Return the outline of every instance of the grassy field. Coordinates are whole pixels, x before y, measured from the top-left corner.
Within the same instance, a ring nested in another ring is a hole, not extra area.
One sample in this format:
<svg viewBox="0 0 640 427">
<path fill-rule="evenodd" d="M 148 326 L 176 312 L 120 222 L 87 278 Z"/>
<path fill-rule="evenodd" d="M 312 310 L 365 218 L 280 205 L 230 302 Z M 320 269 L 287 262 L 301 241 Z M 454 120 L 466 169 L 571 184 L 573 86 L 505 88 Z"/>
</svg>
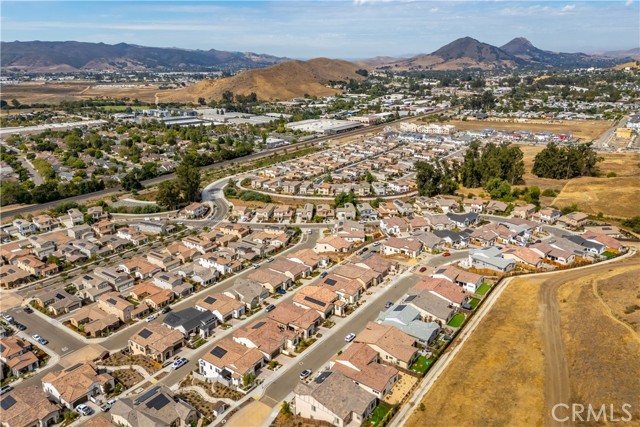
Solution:
<svg viewBox="0 0 640 427">
<path fill-rule="evenodd" d="M 540 426 L 542 422 L 543 398 L 541 391 L 543 382 L 543 357 L 541 353 L 541 341 L 536 323 L 538 312 L 537 304 L 532 304 L 537 298 L 538 286 L 524 281 L 513 283 L 506 289 L 465 345 L 465 349 L 460 352 L 423 399 L 425 411 L 416 410 L 406 423 L 406 427 L 443 426 L 485 427 Z"/>
<path fill-rule="evenodd" d="M 571 134 L 586 141 L 591 141 L 599 136 L 612 125 L 612 121 L 596 120 L 576 120 L 556 122 L 547 122 L 539 120 L 523 122 L 515 122 L 484 120 L 482 121 L 469 120 L 465 121 L 461 120 L 451 120 L 446 123 L 456 126 L 457 130 L 479 130 L 489 128 L 493 128 L 497 130 L 517 131 L 518 130 L 528 130 L 533 132 L 548 131 L 555 133 L 564 133 Z"/>
<path fill-rule="evenodd" d="M 448 326 L 454 327 L 457 328 L 461 326 L 464 321 L 465 317 L 462 313 L 458 313 L 453 316 L 453 318 L 448 322 Z"/>
<path fill-rule="evenodd" d="M 429 362 L 425 356 L 419 356 L 417 360 L 411 365 L 411 370 L 422 374 L 427 371 L 431 362 Z"/>
<path fill-rule="evenodd" d="M 567 181 L 561 191 L 552 203 L 559 207 L 570 205 L 575 203 L 581 211 L 591 214 L 597 214 L 601 212 L 606 216 L 629 218 L 640 214 L 640 184 L 640 153 L 604 153 L 604 159 L 599 165 L 603 177 L 585 177 L 577 178 Z M 606 173 L 615 172 L 616 177 L 606 178 Z"/>
<path fill-rule="evenodd" d="M 484 283 L 477 289 L 476 294 L 479 295 L 483 296 L 484 295 L 489 291 L 491 287 L 489 284 L 485 283 Z"/>
</svg>

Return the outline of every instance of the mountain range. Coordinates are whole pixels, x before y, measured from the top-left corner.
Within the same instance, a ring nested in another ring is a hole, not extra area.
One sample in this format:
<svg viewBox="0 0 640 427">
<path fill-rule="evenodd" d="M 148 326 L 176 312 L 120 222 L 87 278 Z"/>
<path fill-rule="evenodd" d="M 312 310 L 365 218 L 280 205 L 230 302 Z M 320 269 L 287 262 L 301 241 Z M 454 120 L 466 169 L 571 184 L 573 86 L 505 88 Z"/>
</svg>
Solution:
<svg viewBox="0 0 640 427">
<path fill-rule="evenodd" d="M 25 42 L 1 42 L 0 47 L 0 62 L 4 70 L 35 72 L 113 71 L 174 71 L 185 70 L 192 71 L 216 69 L 221 70 L 264 67 L 288 60 L 287 58 L 249 52 L 234 52 L 211 49 L 206 51 L 168 48 L 147 47 L 124 43 L 112 45 L 101 43 L 92 43 L 71 41 L 57 42 L 29 41 Z"/>
<path fill-rule="evenodd" d="M 175 48 L 147 47 L 124 43 L 114 45 L 71 41 L 60 42 L 30 41 L 24 42 L 16 41 L 0 43 L 0 62 L 4 71 L 48 72 L 101 71 L 174 71 L 231 70 L 261 68 L 281 63 L 290 59 L 263 54 L 217 50 L 191 50 Z M 421 54 L 410 57 L 378 57 L 358 62 L 360 66 L 368 68 L 387 68 L 397 70 L 440 70 L 534 68 L 609 66 L 634 59 L 640 58 L 640 48 L 626 51 L 605 52 L 597 55 L 590 55 L 582 53 L 560 53 L 539 49 L 522 37 L 515 38 L 503 46 L 497 47 L 469 37 L 464 37 L 456 40 L 429 54 Z"/>
<path fill-rule="evenodd" d="M 421 54 L 408 58 L 400 58 L 394 59 L 385 57 L 385 61 L 381 61 L 379 57 L 361 62 L 375 68 L 398 70 L 451 70 L 474 69 L 488 70 L 493 69 L 528 68 L 565 68 L 599 66 L 611 66 L 634 57 L 632 52 L 627 56 L 619 52 L 615 55 L 589 55 L 582 53 L 562 53 L 543 50 L 536 47 L 524 37 L 515 38 L 503 46 L 497 47 L 477 40 L 470 37 L 464 37 L 454 41 L 429 54 Z"/>
</svg>

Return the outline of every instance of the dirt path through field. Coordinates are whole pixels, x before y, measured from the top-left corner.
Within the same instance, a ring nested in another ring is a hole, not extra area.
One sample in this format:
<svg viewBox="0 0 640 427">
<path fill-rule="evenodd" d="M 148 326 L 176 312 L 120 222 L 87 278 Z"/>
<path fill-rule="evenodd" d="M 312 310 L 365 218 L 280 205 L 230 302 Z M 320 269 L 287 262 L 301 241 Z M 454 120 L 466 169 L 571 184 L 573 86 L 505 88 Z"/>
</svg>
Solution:
<svg viewBox="0 0 640 427">
<path fill-rule="evenodd" d="M 565 344 L 562 337 L 562 328 L 558 300 L 558 290 L 563 284 L 584 277 L 586 271 L 575 270 L 553 275 L 541 283 L 539 294 L 539 305 L 542 312 L 542 324 L 541 328 L 544 353 L 544 365 L 545 373 L 544 392 L 545 412 L 544 426 L 554 426 L 562 425 L 553 419 L 551 409 L 558 403 L 570 403 L 572 394 Z M 614 320 L 633 332 L 634 337 L 638 338 L 637 333 L 627 325 L 615 318 L 607 304 L 597 295 L 597 288 L 594 282 L 594 293 L 605 309 L 606 313 Z M 587 268 L 588 274 L 604 274 L 611 271 L 612 263 Z M 640 257 L 636 255 L 625 261 L 626 265 L 630 263 L 636 264 L 640 263 Z"/>
</svg>

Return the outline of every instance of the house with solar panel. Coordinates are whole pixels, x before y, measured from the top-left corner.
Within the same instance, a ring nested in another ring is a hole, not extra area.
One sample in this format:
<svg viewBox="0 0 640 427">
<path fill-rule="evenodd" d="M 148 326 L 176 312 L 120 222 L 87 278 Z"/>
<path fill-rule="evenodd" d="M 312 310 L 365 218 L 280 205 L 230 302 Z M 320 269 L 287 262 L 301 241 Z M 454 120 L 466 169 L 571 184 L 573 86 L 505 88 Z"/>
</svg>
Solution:
<svg viewBox="0 0 640 427">
<path fill-rule="evenodd" d="M 234 333 L 232 337 L 234 341 L 248 348 L 255 348 L 259 350 L 267 361 L 271 361 L 280 354 L 293 355 L 296 347 L 302 338 L 301 333 L 280 327 L 276 322 L 267 318 L 252 323 L 245 327 L 240 329 Z"/>
<path fill-rule="evenodd" d="M 39 306 L 48 310 L 52 314 L 56 316 L 64 313 L 68 313 L 81 307 L 82 303 L 80 299 L 74 295 L 70 294 L 64 290 L 56 290 L 46 291 L 38 294 L 34 299 Z"/>
<path fill-rule="evenodd" d="M 184 401 L 176 397 L 168 387 L 159 385 L 153 387 L 138 397 L 134 398 L 128 397 L 117 400 L 110 412 L 111 416 L 111 420 L 114 425 L 130 427 L 152 427 L 169 426 L 182 427 L 196 424 L 198 416 L 196 409 Z"/>
<path fill-rule="evenodd" d="M 9 393 L 2 396 L 0 402 L 2 426 L 12 427 L 17 426 L 32 426 L 43 427 L 51 425 L 57 420 L 61 413 L 60 406 L 51 402 L 46 395 L 38 385 L 33 385 L 13 390 Z"/>
<path fill-rule="evenodd" d="M 182 332 L 178 330 L 172 330 L 164 326 L 152 323 L 148 323 L 144 328 L 129 338 L 128 347 L 132 354 L 141 354 L 154 360 L 161 363 L 171 358 L 184 346 L 185 342 L 184 336 Z"/>
<path fill-rule="evenodd" d="M 257 375 L 260 368 L 264 367 L 265 361 L 262 352 L 255 348 L 245 346 L 235 341 L 232 338 L 228 337 L 217 342 L 212 349 L 204 354 L 199 360 L 199 373 L 208 378 L 230 386 L 240 387 L 242 384 L 242 379 L 247 375 Z"/>
</svg>

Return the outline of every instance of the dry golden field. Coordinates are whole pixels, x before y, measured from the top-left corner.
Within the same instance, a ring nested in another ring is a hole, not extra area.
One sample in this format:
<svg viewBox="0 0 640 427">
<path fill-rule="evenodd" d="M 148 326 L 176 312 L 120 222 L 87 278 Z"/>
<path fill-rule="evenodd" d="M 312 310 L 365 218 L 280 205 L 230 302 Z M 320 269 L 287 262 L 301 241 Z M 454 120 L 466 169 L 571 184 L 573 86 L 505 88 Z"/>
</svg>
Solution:
<svg viewBox="0 0 640 427">
<path fill-rule="evenodd" d="M 538 277 L 522 277 L 512 281 L 462 349 L 423 399 L 424 411 L 416 409 L 406 425 L 410 427 L 437 426 L 493 426 L 539 426 L 548 424 L 554 397 L 565 396 L 569 403 L 615 404 L 619 408 L 624 401 L 632 404 L 634 419 L 624 426 L 640 425 L 640 350 L 639 326 L 640 322 L 640 309 L 630 313 L 630 306 L 640 305 L 640 286 L 636 278 L 640 276 L 640 255 L 618 262 Z M 555 375 L 554 366 L 565 366 L 567 375 Z M 601 423 L 579 425 L 608 425 Z"/>
<path fill-rule="evenodd" d="M 14 98 L 23 104 L 40 103 L 46 103 L 55 104 L 64 101 L 74 101 L 95 98 L 108 98 L 117 99 L 128 98 L 131 100 L 137 99 L 143 102 L 155 102 L 155 95 L 159 90 L 157 86 L 122 87 L 115 86 L 106 88 L 95 87 L 94 82 L 45 82 L 40 83 L 31 83 L 16 85 L 4 85 L 2 88 L 2 99 L 8 102 Z"/>
<path fill-rule="evenodd" d="M 576 137 L 586 141 L 590 141 L 598 137 L 613 124 L 611 121 L 599 120 L 574 120 L 558 122 L 554 121 L 531 120 L 524 122 L 520 122 L 492 120 L 484 120 L 480 121 L 472 120 L 451 120 L 446 123 L 456 126 L 458 130 L 474 130 L 492 128 L 499 130 L 517 131 L 518 130 L 528 130 L 533 132 L 548 131 L 556 133 L 569 133 Z"/>
</svg>

